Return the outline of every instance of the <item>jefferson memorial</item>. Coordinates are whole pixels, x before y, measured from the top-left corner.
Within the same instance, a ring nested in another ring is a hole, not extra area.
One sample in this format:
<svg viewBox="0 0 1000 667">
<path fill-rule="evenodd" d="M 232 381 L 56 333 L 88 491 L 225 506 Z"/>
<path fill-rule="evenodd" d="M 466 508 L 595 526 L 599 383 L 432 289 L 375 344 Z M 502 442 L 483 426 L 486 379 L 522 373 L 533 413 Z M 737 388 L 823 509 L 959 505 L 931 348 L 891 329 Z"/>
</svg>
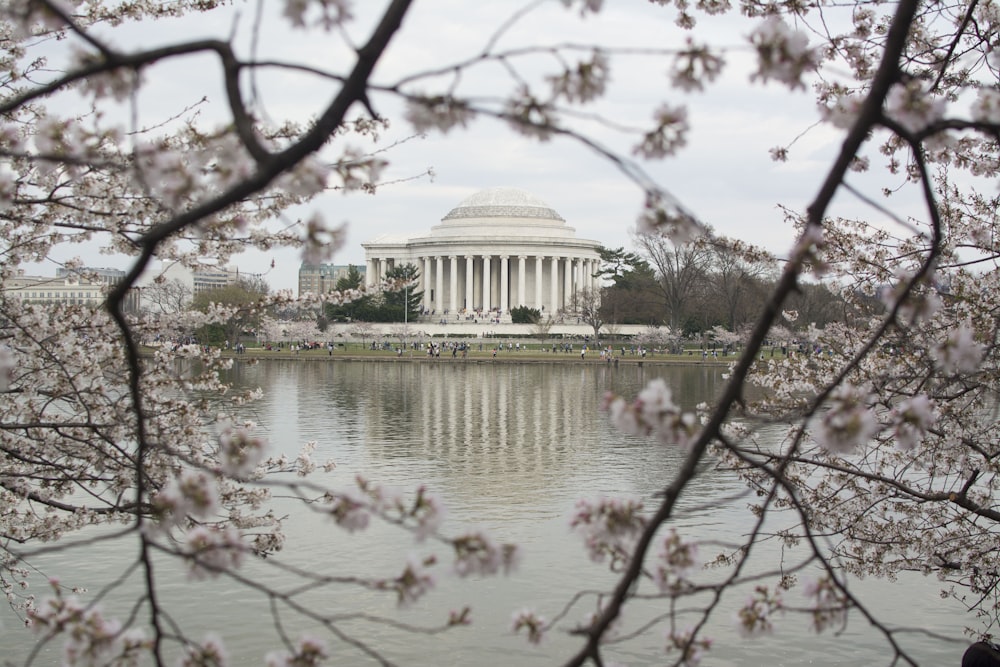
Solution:
<svg viewBox="0 0 1000 667">
<path fill-rule="evenodd" d="M 436 314 L 495 313 L 502 318 L 513 307 L 528 306 L 553 315 L 571 304 L 575 293 L 583 289 L 598 290 L 599 284 L 594 275 L 599 267 L 601 243 L 575 238 L 575 232 L 557 212 L 540 199 L 520 189 L 499 187 L 480 191 L 462 201 L 425 235 L 409 237 L 382 235 L 363 245 L 366 257 L 366 281 L 369 286 L 378 285 L 391 267 L 412 264 L 418 268 L 425 312 Z"/>
</svg>

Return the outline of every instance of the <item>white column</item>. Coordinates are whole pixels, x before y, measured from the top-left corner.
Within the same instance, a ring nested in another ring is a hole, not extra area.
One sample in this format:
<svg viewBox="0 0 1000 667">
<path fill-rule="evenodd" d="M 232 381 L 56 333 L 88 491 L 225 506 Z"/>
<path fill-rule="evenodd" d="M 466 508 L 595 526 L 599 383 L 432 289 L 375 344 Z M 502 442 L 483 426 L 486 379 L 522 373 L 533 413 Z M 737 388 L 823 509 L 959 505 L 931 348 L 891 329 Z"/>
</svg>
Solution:
<svg viewBox="0 0 1000 667">
<path fill-rule="evenodd" d="M 466 308 L 468 312 L 474 309 L 474 297 L 473 293 L 474 279 L 474 259 L 472 255 L 465 255 L 466 263 L 466 283 L 465 287 L 466 297 Z"/>
<path fill-rule="evenodd" d="M 450 261 L 450 307 L 449 305 L 450 314 L 455 314 L 458 310 L 457 304 L 458 290 L 457 275 L 458 277 L 458 268 L 457 256 L 453 255 L 449 257 Z"/>
<path fill-rule="evenodd" d="M 565 269 L 564 274 L 565 280 L 563 300 L 567 306 L 572 303 L 573 291 L 573 273 L 574 263 L 573 259 L 567 257 L 565 260 Z"/>
<path fill-rule="evenodd" d="M 366 266 L 365 285 L 370 286 L 376 284 L 376 260 L 370 258 L 366 260 Z"/>
<path fill-rule="evenodd" d="M 551 269 L 550 284 L 551 292 L 550 315 L 554 318 L 560 307 L 558 300 L 559 287 L 558 284 L 558 272 L 559 258 L 555 255 L 551 257 Z"/>
<path fill-rule="evenodd" d="M 525 302 L 526 278 L 525 274 L 526 268 L 526 256 L 520 255 L 518 259 L 518 306 L 523 308 L 526 304 Z"/>
<path fill-rule="evenodd" d="M 509 256 L 505 255 L 500 257 L 500 302 L 499 306 L 501 311 L 505 312 L 509 311 L 509 290 L 508 286 L 509 280 Z"/>
<path fill-rule="evenodd" d="M 436 256 L 436 282 L 435 307 L 437 310 L 436 315 L 442 314 L 445 308 L 443 289 L 444 284 L 443 279 L 443 270 L 444 256 Z"/>
<path fill-rule="evenodd" d="M 483 259 L 483 274 L 482 278 L 483 290 L 483 302 L 482 306 L 484 312 L 488 312 L 491 308 L 491 281 L 490 260 L 490 256 L 484 254 Z"/>
<path fill-rule="evenodd" d="M 535 267 L 535 302 L 534 307 L 540 311 L 542 306 L 542 293 L 543 256 L 536 256 Z"/>
<path fill-rule="evenodd" d="M 428 256 L 423 258 L 423 266 L 422 276 L 423 286 L 423 307 L 428 313 L 432 308 L 431 296 L 432 286 L 432 258 Z"/>
</svg>

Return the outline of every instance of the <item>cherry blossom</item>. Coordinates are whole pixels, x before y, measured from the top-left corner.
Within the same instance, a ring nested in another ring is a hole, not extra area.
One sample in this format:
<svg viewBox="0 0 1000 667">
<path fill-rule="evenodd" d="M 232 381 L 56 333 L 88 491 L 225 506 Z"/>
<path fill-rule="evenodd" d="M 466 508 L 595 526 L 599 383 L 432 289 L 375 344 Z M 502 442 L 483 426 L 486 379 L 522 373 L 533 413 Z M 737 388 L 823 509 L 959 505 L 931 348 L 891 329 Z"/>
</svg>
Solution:
<svg viewBox="0 0 1000 667">
<path fill-rule="evenodd" d="M 529 642 L 536 645 L 542 642 L 547 625 L 547 621 L 544 616 L 538 615 L 534 610 L 528 609 L 523 609 L 515 612 L 512 616 L 511 630 L 516 633 L 520 633 L 523 629 L 527 634 L 527 638 Z"/>
<path fill-rule="evenodd" d="M 871 396 L 862 389 L 848 384 L 837 388 L 831 396 L 829 409 L 824 413 L 815 433 L 816 440 L 823 449 L 835 454 L 848 454 L 865 445 L 868 441 L 879 429 L 879 424 L 870 404 Z"/>
<path fill-rule="evenodd" d="M 298 638 L 294 651 L 287 652 L 283 651 L 269 653 L 265 658 L 265 664 L 269 667 L 315 667 L 324 663 L 329 656 L 326 644 L 322 639 L 309 635 L 303 635 Z"/>
<path fill-rule="evenodd" d="M 792 88 L 804 87 L 802 80 L 803 75 L 817 68 L 819 61 L 819 54 L 808 46 L 808 37 L 805 32 L 790 27 L 783 19 L 776 15 L 772 15 L 760 23 L 748 38 L 757 51 L 758 59 L 758 71 L 751 77 L 755 80 L 760 79 L 765 82 L 772 79 L 785 84 Z"/>
<path fill-rule="evenodd" d="M 532 3 L 508 23 L 466 29 L 479 43 L 465 56 L 434 52 L 432 65 L 388 55 L 404 38 L 409 3 L 388 3 L 370 26 L 354 23 L 361 4 L 340 0 L 289 0 L 260 4 L 263 22 L 225 19 L 226 34 L 154 48 L 118 36 L 121 28 L 224 11 L 228 3 L 200 0 L 128 3 L 12 0 L 0 6 L 3 80 L 0 121 L 0 274 L 7 280 L 25 263 L 64 261 L 71 243 L 128 259 L 128 275 L 100 308 L 35 304 L 6 295 L 0 301 L 0 397 L 4 419 L 0 589 L 33 630 L 63 644 L 65 665 L 163 663 L 169 653 L 186 665 L 225 665 L 223 642 L 211 634 L 199 642 L 172 627 L 150 554 L 188 565 L 191 578 L 246 575 L 251 558 L 270 566 L 292 545 L 275 498 L 332 519 L 347 540 L 376 522 L 400 531 L 423 551 L 396 570 L 356 578 L 341 572 L 298 572 L 303 591 L 335 580 L 409 604 L 434 597 L 432 567 L 447 560 L 461 578 L 505 573 L 517 564 L 521 550 L 474 528 L 446 532 L 444 502 L 431 488 L 398 489 L 362 478 L 346 490 L 331 484 L 333 463 L 316 461 L 317 442 L 267 444 L 263 427 L 247 417 L 266 388 L 234 395 L 220 378 L 232 362 L 221 350 L 177 340 L 194 329 L 232 319 L 238 308 L 214 303 L 202 311 L 148 316 L 125 307 L 138 277 L 155 258 L 193 268 L 224 265 L 246 249 L 294 248 L 312 262 L 332 256 L 347 236 L 325 198 L 375 193 L 398 176 L 382 143 L 394 108 L 416 132 L 461 130 L 489 118 L 539 142 L 574 141 L 618 169 L 635 188 L 638 231 L 678 246 L 723 242 L 646 167 L 648 162 L 684 154 L 693 132 L 712 132 L 714 118 L 690 112 L 676 97 L 718 86 L 725 65 L 746 55 L 712 30 L 695 31 L 699 14 L 750 21 L 751 81 L 782 83 L 787 94 L 814 95 L 817 114 L 772 143 L 783 174 L 825 158 L 807 146 L 831 145 L 829 167 L 804 194 L 800 186 L 778 205 L 800 235 L 786 252 L 768 304 L 751 330 L 726 332 L 742 345 L 715 403 L 686 412 L 665 382 L 653 382 L 634 397 L 607 397 L 609 418 L 626 433 L 675 445 L 683 463 L 655 497 L 582 500 L 570 521 L 590 558 L 609 561 L 621 579 L 592 606 L 573 665 L 599 659 L 640 580 L 677 604 L 657 620 L 669 661 L 697 665 L 712 645 L 699 630 L 721 612 L 697 605 L 695 577 L 715 571 L 734 582 L 766 538 L 789 550 L 773 582 L 760 581 L 736 613 L 736 632 L 752 638 L 775 630 L 778 614 L 805 613 L 814 631 L 837 630 L 865 603 L 846 594 L 849 578 L 919 572 L 947 580 L 956 602 L 970 606 L 969 634 L 985 632 L 997 620 L 994 508 L 997 461 L 997 204 L 998 51 L 991 40 L 1000 18 L 996 1 L 971 5 L 732 3 L 725 0 L 657 0 L 648 6 L 691 33 L 691 39 L 617 45 L 598 36 L 608 13 L 602 0 L 562 0 L 574 29 L 597 27 L 593 43 L 522 40 L 517 31 L 548 3 Z M 85 582 L 53 583 L 53 597 L 35 598 L 33 554 L 40 542 L 65 550 L 95 527 L 120 530 L 144 582 L 134 617 L 111 618 L 84 596 Z M 728 545 L 690 541 L 670 524 L 698 478 L 718 468 L 743 480 L 753 521 Z M 267 16 L 330 41 L 331 63 L 296 62 L 293 49 L 266 54 Z M 304 121 L 266 92 L 264 72 L 312 78 L 321 101 Z M 331 634 L 292 642 L 266 659 L 273 665 L 317 665 L 335 653 L 324 641 L 364 642 Z M 196 55 L 202 69 L 165 105 L 149 105 L 167 65 Z M 562 610 L 515 613 L 512 627 L 535 644 L 575 610 L 576 596 Z M 823 281 L 843 316 L 824 326 L 814 325 L 808 306 L 792 302 L 815 281 Z M 274 329 L 276 311 L 316 309 L 319 297 L 273 294 L 245 308 Z M 613 73 L 628 71 L 644 92 L 633 118 L 618 117 Z M 778 596 L 804 568 L 818 569 L 798 610 Z M 780 336 L 788 353 L 764 359 L 765 339 Z M 449 613 L 446 628 L 471 623 L 468 607 Z M 483 94 L 486 69 L 508 77 Z M 323 297 L 342 304 L 366 292 L 350 290 Z M 316 328 L 285 323 L 282 331 L 304 334 Z M 252 586 L 281 597 L 263 577 Z M 681 608 L 697 619 L 683 630 Z M 301 616 L 330 620 L 316 607 Z M 178 339 L 168 348 L 143 344 Z"/>
<path fill-rule="evenodd" d="M 612 567 L 628 560 L 632 546 L 646 524 L 646 520 L 642 513 L 643 505 L 638 499 L 604 498 L 593 502 L 583 499 L 577 502 L 576 511 L 570 521 L 570 527 L 581 533 L 588 552 L 592 560 L 599 563 L 609 557 Z"/>
<path fill-rule="evenodd" d="M 489 535 L 483 531 L 479 530 L 464 533 L 451 539 L 451 544 L 455 553 L 454 570 L 458 576 L 463 577 L 474 575 L 493 575 L 501 572 L 508 573 L 517 567 L 520 556 L 517 546 L 512 544 L 499 544 Z"/>
<path fill-rule="evenodd" d="M 933 351 L 934 356 L 942 372 L 947 374 L 956 373 L 968 373 L 977 371 L 984 356 L 984 348 L 975 338 L 975 334 L 970 322 L 966 321 L 960 323 L 958 327 L 949 332 L 947 336 Z"/>
<path fill-rule="evenodd" d="M 757 586 L 741 608 L 736 613 L 736 624 L 741 636 L 749 638 L 770 634 L 774 631 L 773 616 L 782 609 L 783 604 L 780 596 L 776 593 L 771 593 L 766 586 Z"/>
</svg>

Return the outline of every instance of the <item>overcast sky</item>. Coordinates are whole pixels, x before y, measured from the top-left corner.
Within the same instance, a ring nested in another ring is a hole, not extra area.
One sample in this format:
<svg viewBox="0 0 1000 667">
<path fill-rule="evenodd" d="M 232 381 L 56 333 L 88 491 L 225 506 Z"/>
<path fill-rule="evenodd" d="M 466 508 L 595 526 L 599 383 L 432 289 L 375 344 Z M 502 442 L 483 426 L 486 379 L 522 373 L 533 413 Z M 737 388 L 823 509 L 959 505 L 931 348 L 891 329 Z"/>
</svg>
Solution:
<svg viewBox="0 0 1000 667">
<path fill-rule="evenodd" d="M 676 157 L 640 166 L 718 233 L 741 238 L 783 255 L 794 237 L 777 205 L 801 210 L 817 190 L 842 134 L 826 126 L 814 127 L 793 146 L 788 163 L 772 163 L 767 150 L 789 143 L 817 121 L 812 94 L 749 81 L 754 59 L 744 43 L 753 23 L 729 18 L 703 21 L 696 38 L 731 47 L 726 74 L 704 93 L 685 94 L 668 89 L 666 77 L 668 58 L 636 55 L 613 59 L 609 96 L 593 110 L 624 126 L 642 127 L 660 102 L 689 105 L 691 130 L 687 146 Z M 332 262 L 364 264 L 362 244 L 380 234 L 424 234 L 463 199 L 481 189 L 503 185 L 525 189 L 559 212 L 580 238 L 596 240 L 610 247 L 630 246 L 629 232 L 643 203 L 642 192 L 609 161 L 571 139 L 559 138 L 544 142 L 522 137 L 500 122 L 484 118 L 463 129 L 414 137 L 394 97 L 374 96 L 374 108 L 392 122 L 380 145 L 389 148 L 386 181 L 404 180 L 431 168 L 436 175 L 384 186 L 376 195 L 329 193 L 294 213 L 304 217 L 319 209 L 331 222 L 348 224 L 347 245 Z M 375 75 L 375 83 L 392 83 L 406 74 L 442 66 L 476 56 L 505 19 L 530 3 L 512 1 L 418 0 Z M 683 44 L 684 33 L 673 25 L 674 12 L 644 0 L 608 0 L 602 14 L 581 19 L 578 10 L 566 10 L 559 0 L 548 0 L 513 26 L 498 42 L 496 49 L 535 44 L 598 43 L 607 47 L 675 48 Z M 148 123 L 176 112 L 183 104 L 208 96 L 204 120 L 223 110 L 217 65 L 211 59 L 191 59 L 150 71 L 141 110 Z M 237 44 L 246 44 L 256 5 L 236 1 L 234 8 L 209 17 L 155 23 L 119 32 L 101 31 L 122 47 L 206 36 L 224 37 L 236 29 Z M 285 28 L 279 17 L 269 16 L 260 45 L 260 55 L 345 71 L 354 63 L 350 53 L 333 37 L 318 34 L 308 37 Z M 330 83 L 286 73 L 258 77 L 260 96 L 271 119 L 306 119 L 321 109 L 336 91 Z M 235 262 L 243 272 L 263 272 L 275 261 L 267 279 L 274 289 L 296 289 L 300 254 L 290 249 L 247 255 Z M 516 86 L 508 72 L 492 63 L 471 68 L 461 79 L 459 93 L 501 97 Z M 618 154 L 628 157 L 637 137 L 581 120 L 575 126 Z M 362 43 L 384 2 L 366 0 L 357 3 L 358 21 L 349 27 L 353 40 Z M 510 61 L 528 79 L 551 69 L 551 56 Z M 83 257 L 92 265 L 126 267 L 124 257 Z M 863 210 L 857 202 L 840 200 L 838 214 L 855 215 Z M 442 81 L 426 80 L 410 89 L 431 93 L 441 89 Z M 884 183 L 866 177 L 867 190 L 874 198 Z M 276 11 L 283 3 L 267 1 L 266 11 Z"/>
</svg>

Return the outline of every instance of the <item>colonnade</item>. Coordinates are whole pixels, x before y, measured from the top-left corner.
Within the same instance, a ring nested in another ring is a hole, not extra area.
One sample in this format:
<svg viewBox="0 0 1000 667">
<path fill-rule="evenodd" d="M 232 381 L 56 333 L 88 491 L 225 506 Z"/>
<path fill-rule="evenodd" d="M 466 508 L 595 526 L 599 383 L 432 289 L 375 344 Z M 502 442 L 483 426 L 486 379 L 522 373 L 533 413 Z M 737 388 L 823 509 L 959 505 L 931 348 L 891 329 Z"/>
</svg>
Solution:
<svg viewBox="0 0 1000 667">
<path fill-rule="evenodd" d="M 441 314 L 507 312 L 513 307 L 528 306 L 546 313 L 554 313 L 571 304 L 575 293 L 583 289 L 597 290 L 600 282 L 594 275 L 599 267 L 599 257 L 515 254 L 453 254 L 449 255 L 423 255 L 408 259 L 390 257 L 368 258 L 366 269 L 366 281 L 369 286 L 377 285 L 392 267 L 412 263 L 418 268 L 420 279 L 419 289 L 423 291 L 423 305 L 426 311 Z"/>
</svg>

